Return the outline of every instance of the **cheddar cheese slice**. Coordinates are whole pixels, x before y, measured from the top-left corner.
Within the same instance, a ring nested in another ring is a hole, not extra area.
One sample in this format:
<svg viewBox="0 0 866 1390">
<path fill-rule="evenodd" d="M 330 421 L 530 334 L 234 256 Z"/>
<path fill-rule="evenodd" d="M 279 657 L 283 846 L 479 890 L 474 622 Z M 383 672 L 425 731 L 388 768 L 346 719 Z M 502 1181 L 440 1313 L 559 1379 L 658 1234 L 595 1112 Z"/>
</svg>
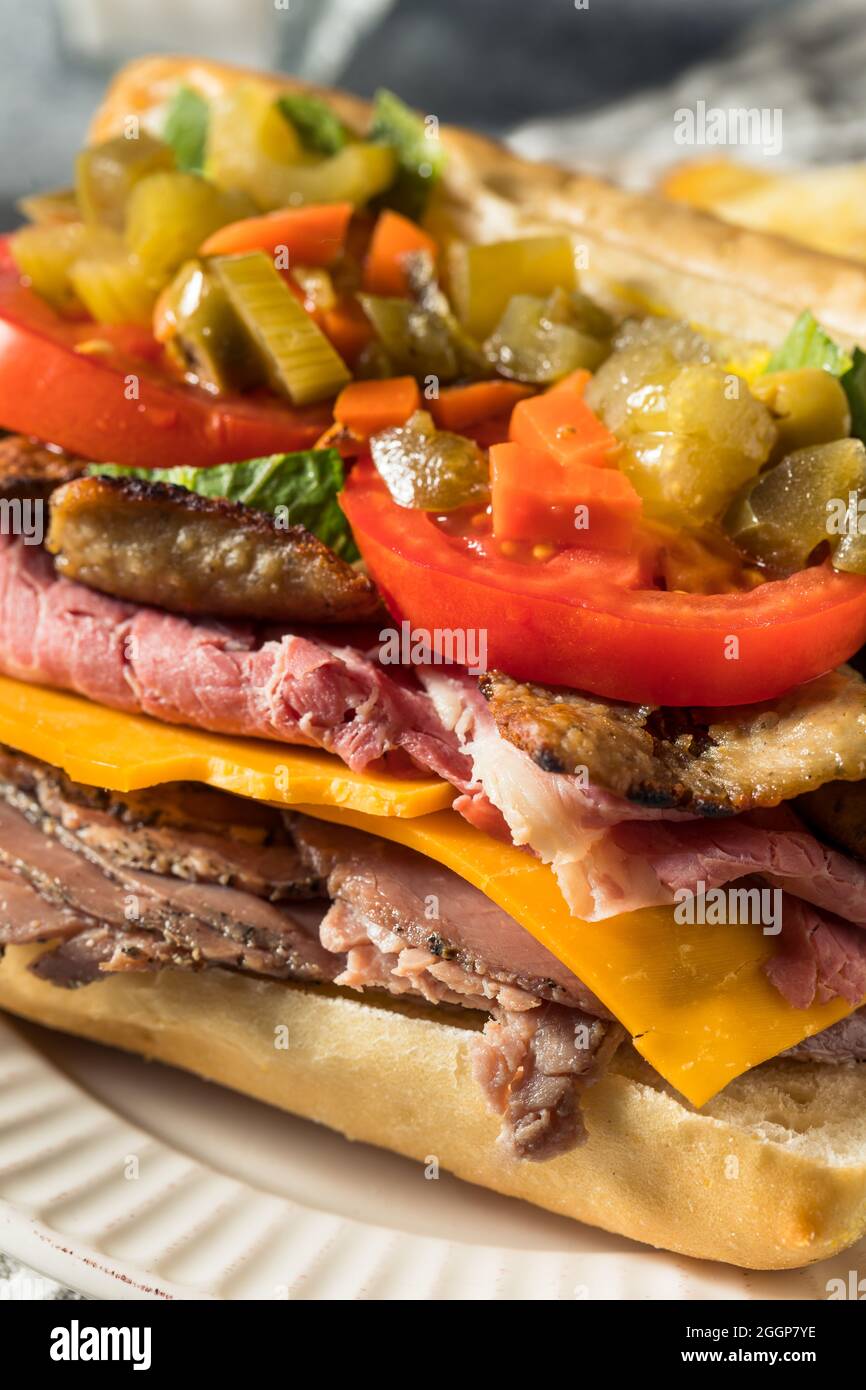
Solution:
<svg viewBox="0 0 866 1390">
<path fill-rule="evenodd" d="M 768 982 L 761 967 L 775 949 L 775 938 L 764 936 L 758 927 L 744 923 L 721 925 L 678 925 L 670 907 L 649 908 L 591 924 L 571 915 L 550 869 L 523 850 L 504 844 L 475 829 L 450 810 L 410 820 L 377 821 L 356 812 L 310 805 L 297 808 L 312 816 L 376 833 L 420 852 L 460 874 L 510 914 L 588 985 L 628 1030 L 638 1051 L 694 1105 L 702 1105 L 738 1075 L 852 1012 L 852 1006 L 839 999 L 804 1010 L 793 1009 Z"/>
<path fill-rule="evenodd" d="M 403 778 L 355 773 L 329 753 L 277 743 L 219 735 L 163 723 L 145 716 L 107 709 L 70 693 L 30 685 L 0 676 L 0 741 L 64 770 L 74 781 L 118 791 L 134 791 L 171 781 L 196 781 L 256 800 L 292 804 L 300 801 L 346 807 L 373 817 L 418 816 L 450 806 L 456 793 L 451 785 L 432 777 Z"/>
</svg>

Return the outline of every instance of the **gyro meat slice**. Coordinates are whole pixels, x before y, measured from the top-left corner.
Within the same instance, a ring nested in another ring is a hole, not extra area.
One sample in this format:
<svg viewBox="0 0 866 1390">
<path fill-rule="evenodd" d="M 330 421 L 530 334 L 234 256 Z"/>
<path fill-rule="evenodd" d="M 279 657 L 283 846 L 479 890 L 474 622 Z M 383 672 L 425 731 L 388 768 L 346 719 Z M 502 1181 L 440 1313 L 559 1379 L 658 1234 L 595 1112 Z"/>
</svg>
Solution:
<svg viewBox="0 0 866 1390">
<path fill-rule="evenodd" d="M 281 527 L 271 515 L 228 500 L 204 497 L 180 487 L 136 479 L 95 476 L 77 479 L 58 490 L 52 498 L 48 548 L 55 556 L 58 573 L 118 598 L 181 613 L 273 622 L 327 623 L 364 621 L 378 611 L 378 598 L 371 583 L 302 526 Z"/>
</svg>

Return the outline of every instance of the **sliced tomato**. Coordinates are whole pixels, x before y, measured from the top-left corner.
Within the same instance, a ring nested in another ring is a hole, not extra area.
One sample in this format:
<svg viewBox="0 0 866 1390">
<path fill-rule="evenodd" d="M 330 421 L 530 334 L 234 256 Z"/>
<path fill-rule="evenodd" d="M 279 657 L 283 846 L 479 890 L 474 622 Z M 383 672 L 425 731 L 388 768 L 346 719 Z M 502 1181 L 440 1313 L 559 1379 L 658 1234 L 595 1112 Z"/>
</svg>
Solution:
<svg viewBox="0 0 866 1390">
<path fill-rule="evenodd" d="M 547 562 L 507 560 L 486 547 L 449 534 L 428 514 L 396 506 L 370 463 L 362 463 L 352 473 L 340 500 L 367 565 L 394 616 L 434 635 L 437 629 L 476 629 L 486 636 L 488 665 L 521 679 L 574 687 L 604 696 L 640 703 L 705 706 L 747 703 L 773 697 L 832 668 L 848 658 L 866 640 L 866 579 L 819 566 L 741 594 L 693 595 L 625 587 L 593 552 L 567 550 Z"/>
<path fill-rule="evenodd" d="M 271 399 L 218 397 L 181 382 L 162 366 L 161 349 L 144 330 L 63 320 L 27 288 L 22 287 L 13 268 L 4 265 L 0 253 L 0 428 L 32 435 L 89 458 L 139 467 L 167 466 L 176 463 L 203 466 L 310 447 L 331 419 L 327 407 L 294 408 Z"/>
</svg>

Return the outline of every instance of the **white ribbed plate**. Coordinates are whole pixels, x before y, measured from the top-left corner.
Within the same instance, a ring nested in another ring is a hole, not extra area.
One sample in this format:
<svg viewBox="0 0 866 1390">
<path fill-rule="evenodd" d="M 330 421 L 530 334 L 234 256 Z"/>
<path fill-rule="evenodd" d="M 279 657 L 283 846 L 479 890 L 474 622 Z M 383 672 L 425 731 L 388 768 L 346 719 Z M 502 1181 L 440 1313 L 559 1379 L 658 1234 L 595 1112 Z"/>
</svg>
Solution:
<svg viewBox="0 0 866 1390">
<path fill-rule="evenodd" d="M 337 1299 L 774 1299 L 826 1297 L 827 1280 L 864 1266 L 866 1246 L 804 1272 L 761 1275 L 662 1254 L 466 1185 L 446 1175 L 427 1181 L 420 1166 L 341 1137 L 179 1072 L 0 1017 L 0 1250 L 94 1298 Z"/>
</svg>

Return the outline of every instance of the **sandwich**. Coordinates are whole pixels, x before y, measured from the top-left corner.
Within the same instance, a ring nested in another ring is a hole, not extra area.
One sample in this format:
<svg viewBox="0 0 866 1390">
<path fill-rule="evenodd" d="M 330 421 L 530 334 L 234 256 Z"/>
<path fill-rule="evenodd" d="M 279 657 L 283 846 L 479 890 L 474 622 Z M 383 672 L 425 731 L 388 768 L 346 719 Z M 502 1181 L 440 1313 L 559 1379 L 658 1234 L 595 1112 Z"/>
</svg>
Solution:
<svg viewBox="0 0 866 1390">
<path fill-rule="evenodd" d="M 76 164 L 74 187 L 25 198 L 26 225 L 3 241 L 0 280 L 0 1007 L 26 1019 L 165 1062 L 493 1190 L 658 1247 L 753 1268 L 797 1267 L 836 1254 L 866 1229 L 866 511 L 866 268 L 515 155 L 377 93 L 374 103 L 208 62 L 174 57 L 138 60 L 114 79 Z"/>
</svg>

